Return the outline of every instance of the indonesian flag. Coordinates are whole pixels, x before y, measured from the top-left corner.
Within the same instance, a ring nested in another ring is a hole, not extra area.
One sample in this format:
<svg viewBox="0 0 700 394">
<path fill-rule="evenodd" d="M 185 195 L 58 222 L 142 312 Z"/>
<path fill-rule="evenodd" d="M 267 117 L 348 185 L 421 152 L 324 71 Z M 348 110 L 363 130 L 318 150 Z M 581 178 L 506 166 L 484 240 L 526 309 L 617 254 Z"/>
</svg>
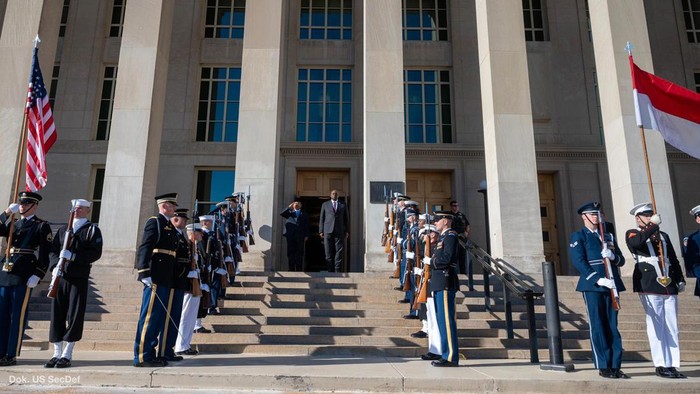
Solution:
<svg viewBox="0 0 700 394">
<path fill-rule="evenodd" d="M 634 62 L 632 56 L 629 56 L 630 66 L 632 74 L 633 92 L 637 125 L 646 129 L 653 129 L 659 131 L 666 142 L 691 156 L 700 159 L 700 94 L 692 91 L 640 69 Z"/>
</svg>

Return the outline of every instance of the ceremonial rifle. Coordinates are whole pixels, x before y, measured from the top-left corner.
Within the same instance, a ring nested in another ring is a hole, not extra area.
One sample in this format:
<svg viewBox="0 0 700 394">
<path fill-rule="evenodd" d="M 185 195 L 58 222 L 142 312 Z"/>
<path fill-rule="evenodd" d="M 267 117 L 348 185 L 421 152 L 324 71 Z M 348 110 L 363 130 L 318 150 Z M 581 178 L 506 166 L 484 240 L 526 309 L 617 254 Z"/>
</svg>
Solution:
<svg viewBox="0 0 700 394">
<path fill-rule="evenodd" d="M 217 227 L 217 221 L 214 221 L 213 227 L 215 232 L 216 241 L 218 245 L 219 261 L 219 268 L 226 270 L 224 250 L 223 249 L 220 234 L 220 230 L 219 228 L 221 220 L 221 212 L 220 209 L 218 214 L 219 218 L 219 223 Z M 228 271 L 225 276 L 220 274 L 220 278 L 221 288 L 223 289 L 228 287 Z"/>
<path fill-rule="evenodd" d="M 57 274 L 53 276 L 50 284 L 48 290 L 47 297 L 52 299 L 56 297 L 60 280 L 65 270 L 66 260 L 64 257 L 60 257 L 57 266 Z M 73 229 L 74 217 L 76 206 L 76 202 L 71 207 L 69 219 L 64 238 L 62 246 L 62 251 L 69 249 L 72 243 L 73 235 Z"/>
<path fill-rule="evenodd" d="M 428 289 L 428 283 L 430 279 L 430 264 L 423 264 L 423 272 L 420 283 L 418 294 L 414 299 L 414 304 L 413 309 L 418 309 L 418 303 L 427 303 Z M 431 254 L 430 225 L 430 217 L 428 213 L 428 205 L 426 201 L 426 223 L 428 229 L 424 237 L 424 241 L 425 245 L 424 250 L 424 258 L 430 258 Z"/>
<path fill-rule="evenodd" d="M 395 221 L 394 218 L 394 205 L 392 202 L 392 208 L 389 214 L 389 224 L 387 229 L 388 233 L 388 237 L 387 241 L 385 245 L 385 253 L 389 254 L 386 262 L 392 263 L 394 262 L 392 246 L 393 248 L 395 241 L 394 233 L 393 233 Z"/>
<path fill-rule="evenodd" d="M 603 261 L 605 269 L 605 274 L 607 279 L 611 279 L 613 282 L 612 288 L 609 289 L 612 302 L 613 309 L 617 311 L 621 309 L 619 293 L 616 287 L 614 280 L 614 276 L 612 272 L 612 268 L 610 260 L 607 258 L 603 258 Z M 607 249 L 607 244 L 605 238 L 605 229 L 602 215 L 600 210 L 597 212 L 598 218 L 598 230 L 599 232 L 603 250 Z"/>
<path fill-rule="evenodd" d="M 407 245 L 406 256 L 406 267 L 404 273 L 404 284 L 403 291 L 410 291 L 411 289 L 410 276 L 413 270 L 413 265 L 412 261 L 415 257 L 415 253 L 413 252 L 413 248 L 411 244 L 412 236 L 411 231 L 410 226 L 407 231 L 407 237 L 406 241 Z"/>
<path fill-rule="evenodd" d="M 245 228 L 248 235 L 248 242 L 251 246 L 255 245 L 255 241 L 254 234 L 252 226 L 252 221 L 250 211 L 250 205 L 251 195 L 250 184 L 248 187 L 248 192 L 246 200 L 246 209 Z"/>
<path fill-rule="evenodd" d="M 198 269 L 197 254 L 197 242 L 195 237 L 194 224 L 195 220 L 197 217 L 198 204 L 198 200 L 196 198 L 194 208 L 192 212 L 192 231 L 190 237 L 190 242 L 189 246 L 190 252 L 190 269 L 198 272 L 196 278 L 191 278 L 192 294 L 193 297 L 202 297 L 201 285 L 199 275 L 200 270 Z"/>
<path fill-rule="evenodd" d="M 386 186 L 385 184 L 384 189 L 385 209 L 384 216 L 384 220 L 383 229 L 381 237 L 381 246 L 386 246 L 387 242 L 389 229 L 388 230 L 389 222 L 389 202 L 388 197 L 386 193 Z"/>
</svg>

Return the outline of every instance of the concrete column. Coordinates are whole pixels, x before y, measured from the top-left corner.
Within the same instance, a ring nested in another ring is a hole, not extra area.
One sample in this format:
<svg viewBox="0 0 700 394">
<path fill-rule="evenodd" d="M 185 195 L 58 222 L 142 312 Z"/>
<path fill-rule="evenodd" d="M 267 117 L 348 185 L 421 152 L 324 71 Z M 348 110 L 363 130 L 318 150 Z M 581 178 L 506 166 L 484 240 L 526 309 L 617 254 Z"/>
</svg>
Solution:
<svg viewBox="0 0 700 394">
<path fill-rule="evenodd" d="M 11 192 L 15 182 L 16 163 L 27 96 L 27 91 L 34 45 L 33 41 L 38 34 L 42 40 L 39 47 L 39 60 L 47 91 L 50 90 L 51 78 L 55 57 L 62 6 L 62 2 L 56 1 L 45 2 L 41 0 L 6 0 L 4 17 L 0 34 L 0 142 L 0 162 L 3 169 L 0 173 L 0 188 L 3 192 L 0 205 L 15 199 Z M 47 158 L 48 165 L 48 182 L 52 182 L 51 169 L 51 154 Z M 19 190 L 24 190 L 24 173 L 22 173 L 19 185 Z M 60 129 L 58 129 L 58 143 L 60 143 Z"/>
<path fill-rule="evenodd" d="M 393 271 L 394 267 L 386 262 L 386 255 L 380 242 L 383 225 L 385 207 L 383 203 L 370 204 L 370 182 L 405 182 L 405 140 L 403 110 L 403 51 L 401 5 L 401 0 L 374 0 L 363 2 L 364 34 L 364 78 L 363 82 L 364 100 L 363 172 L 364 176 L 363 193 L 363 212 L 365 255 L 365 271 Z"/>
<path fill-rule="evenodd" d="M 531 105 L 526 48 L 524 38 L 522 6 L 520 2 L 509 0 L 476 0 L 476 7 L 485 154 L 491 248 L 492 254 L 505 260 L 525 273 L 538 273 L 541 269 L 541 263 L 544 259 Z"/>
<path fill-rule="evenodd" d="M 279 230 L 275 197 L 278 193 L 278 168 L 281 121 L 280 110 L 280 90 L 284 85 L 280 80 L 283 63 L 283 35 L 286 15 L 284 11 L 286 2 L 277 0 L 257 0 L 247 2 L 246 7 L 244 40 L 243 44 L 239 126 L 236 154 L 236 164 L 235 191 L 247 191 L 250 186 L 252 200 L 251 209 L 256 244 L 248 249 L 251 251 L 243 256 L 242 270 L 271 270 L 275 259 L 275 249 L 271 248 L 272 239 L 279 239 L 274 236 Z"/>
<path fill-rule="evenodd" d="M 647 72 L 654 73 L 643 0 L 634 0 L 622 2 L 595 0 L 589 0 L 589 6 L 597 74 L 613 204 L 606 209 L 608 215 L 614 214 L 618 241 L 624 239 L 625 230 L 637 226 L 629 211 L 636 203 L 651 201 L 640 132 L 636 124 L 632 92 L 631 73 L 625 47 L 627 41 L 632 41 L 635 63 Z M 662 230 L 668 233 L 678 255 L 681 247 L 675 211 L 675 206 L 664 140 L 658 132 L 649 130 L 645 134 L 657 208 L 663 219 Z M 630 262 L 631 256 L 627 247 L 621 242 L 621 248 Z M 633 263 L 624 266 L 626 273 L 632 273 Z"/>
<path fill-rule="evenodd" d="M 133 266 L 136 249 L 139 243 L 143 226 L 147 218 L 157 212 L 154 196 L 158 193 L 172 191 L 168 190 L 157 190 L 157 176 L 160 156 L 166 86 L 174 4 L 172 0 L 144 0 L 127 3 L 119 60 L 119 67 L 105 172 L 105 177 L 100 222 L 105 242 L 105 251 L 102 258 L 102 263 Z M 176 192 L 188 192 L 183 190 L 171 190 Z"/>
</svg>

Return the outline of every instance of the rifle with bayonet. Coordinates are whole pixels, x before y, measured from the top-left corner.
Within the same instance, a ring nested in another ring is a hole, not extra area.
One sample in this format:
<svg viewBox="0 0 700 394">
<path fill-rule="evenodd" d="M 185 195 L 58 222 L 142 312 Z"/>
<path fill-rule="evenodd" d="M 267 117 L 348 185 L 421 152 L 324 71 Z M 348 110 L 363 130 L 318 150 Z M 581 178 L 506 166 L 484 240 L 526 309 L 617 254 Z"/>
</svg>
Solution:
<svg viewBox="0 0 700 394">
<path fill-rule="evenodd" d="M 413 309 L 417 309 L 420 303 L 426 303 L 428 295 L 428 283 L 430 279 L 430 267 L 431 245 L 430 232 L 431 234 L 430 225 L 430 216 L 428 213 L 428 206 L 426 201 L 426 224 L 427 230 L 424 236 L 424 251 L 423 256 L 422 273 L 419 284 L 417 296 L 414 299 L 414 304 Z"/>
<path fill-rule="evenodd" d="M 65 257 L 60 257 L 57 266 L 57 274 L 52 276 L 52 279 L 48 289 L 47 297 L 52 299 L 56 297 L 58 291 L 58 287 L 62 276 L 65 271 L 65 267 L 67 262 Z M 70 215 L 63 242 L 61 251 L 67 251 L 71 247 L 73 236 L 73 225 L 76 207 L 76 203 L 74 202 L 70 211 Z"/>
<path fill-rule="evenodd" d="M 254 231 L 253 231 L 251 214 L 250 213 L 250 207 L 251 195 L 250 184 L 248 187 L 248 193 L 246 197 L 246 215 L 244 223 L 246 232 L 248 235 L 248 242 L 250 246 L 255 245 Z"/>
<path fill-rule="evenodd" d="M 189 250 L 190 252 L 190 270 L 197 271 L 197 277 L 191 278 L 192 296 L 195 297 L 202 297 L 201 282 L 199 276 L 201 271 L 198 266 L 197 242 L 195 237 L 194 224 L 196 217 L 197 219 L 198 200 L 195 200 L 195 204 L 194 208 L 192 212 L 192 230 L 190 234 Z"/>
<path fill-rule="evenodd" d="M 386 246 L 389 235 L 389 202 L 388 197 L 386 193 L 386 186 L 384 186 L 384 193 L 385 205 L 384 220 L 383 229 L 381 237 L 381 246 Z"/>
</svg>

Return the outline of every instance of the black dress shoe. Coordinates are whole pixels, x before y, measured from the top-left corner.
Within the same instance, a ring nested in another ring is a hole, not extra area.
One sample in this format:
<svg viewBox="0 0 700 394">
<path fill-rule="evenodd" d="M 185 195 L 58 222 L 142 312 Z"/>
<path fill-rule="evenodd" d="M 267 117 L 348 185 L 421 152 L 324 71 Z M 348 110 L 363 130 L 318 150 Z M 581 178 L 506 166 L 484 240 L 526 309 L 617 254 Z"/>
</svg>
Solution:
<svg viewBox="0 0 700 394">
<path fill-rule="evenodd" d="M 421 355 L 421 359 L 424 360 L 441 360 L 441 355 L 439 355 L 428 352 L 427 354 Z"/>
<path fill-rule="evenodd" d="M 201 327 L 194 330 L 194 333 L 211 333 L 212 331 L 203 327 Z"/>
<path fill-rule="evenodd" d="M 52 357 L 51 359 L 47 361 L 44 365 L 45 368 L 54 368 L 59 360 L 60 359 L 56 357 Z"/>
<path fill-rule="evenodd" d="M 674 367 L 670 367 L 666 369 L 675 375 L 674 378 L 678 378 L 683 379 L 687 378 L 687 376 L 680 372 Z"/>
<path fill-rule="evenodd" d="M 57 368 L 67 368 L 71 366 L 71 360 L 63 357 L 59 359 L 55 366 Z"/>
<path fill-rule="evenodd" d="M 403 291 L 403 286 L 397 286 L 392 289 L 394 290 Z"/>
<path fill-rule="evenodd" d="M 676 378 L 676 376 L 672 371 L 667 368 L 663 367 L 656 367 L 656 375 L 665 378 Z"/>
<path fill-rule="evenodd" d="M 209 309 L 208 314 L 211 315 L 219 315 L 221 314 L 218 308 L 211 308 L 213 309 Z"/>
<path fill-rule="evenodd" d="M 411 337 L 416 338 L 427 338 L 428 336 L 428 334 L 423 331 L 420 331 L 410 334 Z"/>
<path fill-rule="evenodd" d="M 185 358 L 179 355 L 167 355 L 163 358 L 168 362 L 176 362 L 181 361 Z"/>
<path fill-rule="evenodd" d="M 134 367 L 162 367 L 167 366 L 167 362 L 163 359 L 153 359 L 155 360 L 146 361 L 138 363 L 134 363 Z"/>
<path fill-rule="evenodd" d="M 412 315 L 411 314 L 403 316 L 404 319 L 414 320 L 418 320 L 420 318 L 416 315 Z"/>
<path fill-rule="evenodd" d="M 458 364 L 449 362 L 447 360 L 441 359 L 440 360 L 432 361 L 431 364 L 432 366 L 437 367 L 458 367 Z"/>
<path fill-rule="evenodd" d="M 409 303 L 410 301 L 406 299 L 401 299 L 403 300 L 399 300 L 398 303 Z"/>
<path fill-rule="evenodd" d="M 621 369 L 617 368 L 618 369 L 613 368 L 612 371 L 616 376 L 616 378 L 623 379 L 630 379 L 630 376 L 624 373 Z"/>
<path fill-rule="evenodd" d="M 606 378 L 617 379 L 618 377 L 613 370 L 606 368 L 604 369 L 599 369 L 599 376 Z"/>
<path fill-rule="evenodd" d="M 194 350 L 190 348 L 184 351 L 176 352 L 177 355 L 197 355 L 198 353 L 198 351 Z"/>
<path fill-rule="evenodd" d="M 16 357 L 8 357 L 6 356 L 1 359 L 0 360 L 0 366 L 11 366 L 16 365 Z"/>
</svg>

